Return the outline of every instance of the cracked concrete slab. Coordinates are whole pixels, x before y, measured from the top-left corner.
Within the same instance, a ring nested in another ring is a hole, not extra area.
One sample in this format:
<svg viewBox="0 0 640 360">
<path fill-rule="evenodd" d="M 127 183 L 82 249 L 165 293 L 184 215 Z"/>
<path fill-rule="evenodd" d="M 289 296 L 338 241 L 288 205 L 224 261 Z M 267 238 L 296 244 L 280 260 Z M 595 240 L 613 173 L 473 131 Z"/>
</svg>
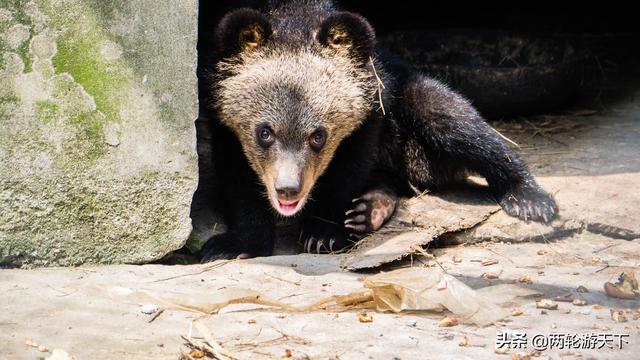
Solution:
<svg viewBox="0 0 640 360">
<path fill-rule="evenodd" d="M 343 270 L 339 267 L 342 255 L 302 255 L 261 258 L 216 265 L 165 266 L 161 265 L 93 267 L 22 270 L 4 270 L 0 272 L 0 291 L 3 295 L 0 311 L 0 359 L 30 359 L 50 355 L 28 345 L 27 341 L 45 346 L 50 350 L 62 349 L 79 358 L 176 359 L 179 352 L 186 350 L 180 337 L 190 335 L 197 340 L 203 335 L 190 324 L 197 319 L 209 329 L 214 339 L 240 359 L 266 359 L 282 357 L 288 348 L 295 358 L 330 359 L 387 359 L 395 357 L 403 359 L 451 359 L 510 359 L 513 354 L 528 354 L 533 351 L 531 339 L 535 334 L 629 334 L 628 341 L 621 349 L 552 349 L 541 351 L 540 359 L 570 358 L 630 359 L 640 350 L 640 300 L 617 300 L 604 295 L 602 284 L 615 278 L 623 270 L 640 271 L 639 241 L 622 241 L 587 233 L 548 244 L 522 243 L 516 244 L 492 243 L 437 249 L 434 259 L 414 256 L 413 266 L 426 266 L 435 270 L 440 266 L 471 287 L 479 289 L 498 284 L 514 284 L 535 290 L 541 296 L 522 299 L 502 305 L 510 312 L 516 307 L 522 311 L 521 315 L 511 316 L 496 325 L 482 328 L 463 324 L 445 328 L 437 326 L 445 313 L 417 312 L 395 314 L 368 312 L 374 318 L 371 323 L 363 323 L 358 320 L 360 311 L 293 313 L 263 309 L 254 305 L 232 305 L 216 315 L 204 316 L 200 313 L 167 309 L 151 322 L 153 316 L 142 313 L 142 307 L 149 301 L 117 295 L 127 290 L 144 291 L 193 303 L 212 304 L 226 291 L 233 289 L 249 289 L 292 305 L 303 305 L 331 295 L 345 294 L 363 289 L 357 278 L 372 276 Z M 529 337 L 526 349 L 511 349 L 503 356 L 494 352 L 497 334 L 504 331 L 523 332 Z M 541 297 L 550 298 L 571 294 L 587 301 L 584 307 L 561 301 L 558 310 L 549 310 L 543 315 L 534 302 Z M 629 309 L 627 322 L 615 322 L 610 315 L 610 309 Z M 488 272 L 499 274 L 496 279 L 486 280 L 481 275 Z M 491 258 L 498 262 L 484 267 L 479 261 Z M 529 275 L 530 284 L 517 281 L 525 274 Z M 577 286 L 583 286 L 587 292 L 577 292 Z M 397 266 L 412 266 L 408 261 Z"/>
</svg>

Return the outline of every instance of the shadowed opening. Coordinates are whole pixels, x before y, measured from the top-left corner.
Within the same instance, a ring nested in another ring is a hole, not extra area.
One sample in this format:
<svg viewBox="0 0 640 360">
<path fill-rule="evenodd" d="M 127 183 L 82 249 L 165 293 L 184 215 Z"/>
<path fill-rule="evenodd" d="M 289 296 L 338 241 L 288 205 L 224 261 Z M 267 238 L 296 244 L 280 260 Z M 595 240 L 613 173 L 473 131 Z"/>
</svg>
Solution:
<svg viewBox="0 0 640 360">
<path fill-rule="evenodd" d="M 470 5 L 451 4 L 432 6 L 426 12 L 421 3 L 368 3 L 347 0 L 337 2 L 345 9 L 359 13 L 368 19 L 375 28 L 379 43 L 405 59 L 415 68 L 443 81 L 470 99 L 489 121 L 512 124 L 524 121 L 523 116 L 602 110 L 632 97 L 639 84 L 640 72 L 634 11 L 620 7 L 577 7 L 555 3 L 551 6 L 540 3 L 524 8 L 519 5 L 506 7 L 481 3 Z M 193 232 L 187 246 L 169 257 L 173 261 L 177 261 L 175 255 L 180 254 L 194 261 L 193 254 L 208 237 L 225 229 L 216 214 L 218 204 L 211 194 L 213 173 L 210 149 L 210 132 L 209 123 L 214 115 L 210 109 L 210 80 L 217 57 L 213 40 L 216 25 L 223 15 L 233 9 L 243 7 L 261 8 L 266 1 L 224 1 L 204 1 L 200 3 L 198 57 L 200 116 L 196 123 L 200 172 L 199 186 L 192 203 Z"/>
</svg>

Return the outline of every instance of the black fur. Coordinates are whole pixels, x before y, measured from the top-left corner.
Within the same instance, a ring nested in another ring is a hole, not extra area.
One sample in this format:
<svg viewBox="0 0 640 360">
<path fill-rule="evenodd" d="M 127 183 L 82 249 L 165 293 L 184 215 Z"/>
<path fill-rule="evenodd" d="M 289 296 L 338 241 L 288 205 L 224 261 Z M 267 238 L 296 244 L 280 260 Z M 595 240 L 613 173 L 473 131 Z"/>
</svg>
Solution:
<svg viewBox="0 0 640 360">
<path fill-rule="evenodd" d="M 237 52 L 241 51 L 243 46 L 248 42 L 265 42 L 271 37 L 273 30 L 269 21 L 265 15 L 256 10 L 248 8 L 243 8 L 231 12 L 224 16 L 220 22 L 216 31 L 216 42 L 221 56 L 225 57 Z"/>
<path fill-rule="evenodd" d="M 440 83 L 421 74 L 413 74 L 409 68 L 380 49 L 376 49 L 376 58 L 384 65 L 377 70 L 386 88 L 382 96 L 386 115 L 377 110 L 378 104 L 372 102 L 370 115 L 364 123 L 340 144 L 328 168 L 317 181 L 309 201 L 296 219 L 301 225 L 301 237 L 310 252 L 336 250 L 348 245 L 353 231 L 345 226 L 346 213 L 355 206 L 353 199 L 373 190 L 383 191 L 392 199 L 413 194 L 410 184 L 420 190 L 437 191 L 471 173 L 477 173 L 486 178 L 492 193 L 507 213 L 525 220 L 549 221 L 557 215 L 558 210 L 553 198 L 538 186 L 524 163 L 510 147 L 482 118 L 469 102 Z M 229 229 L 228 233 L 211 238 L 202 250 L 203 261 L 234 257 L 243 253 L 252 256 L 264 256 L 272 254 L 278 217 L 263 194 L 264 188 L 256 174 L 248 164 L 236 135 L 214 120 L 213 151 L 224 219 Z M 361 62 L 373 54 L 374 35 L 371 26 L 358 15 L 336 11 L 330 1 L 293 1 L 270 10 L 263 15 L 251 10 L 242 10 L 226 17 L 218 28 L 223 51 L 239 51 L 233 42 L 240 27 L 257 22 L 267 32 L 275 30 L 270 40 L 294 46 L 305 46 L 314 41 L 328 46 L 329 29 L 339 25 L 346 31 L 354 45 L 352 56 Z M 313 38 L 311 29 L 319 29 L 317 38 Z"/>
<path fill-rule="evenodd" d="M 369 23 L 359 15 L 348 12 L 336 12 L 323 21 L 322 25 L 318 33 L 318 41 L 325 46 L 341 46 L 341 44 L 332 44 L 336 39 L 332 39 L 332 32 L 336 30 L 341 30 L 345 32 L 346 39 L 338 39 L 349 43 L 349 53 L 354 59 L 362 64 L 366 64 L 373 53 L 375 41 L 375 32 Z"/>
</svg>

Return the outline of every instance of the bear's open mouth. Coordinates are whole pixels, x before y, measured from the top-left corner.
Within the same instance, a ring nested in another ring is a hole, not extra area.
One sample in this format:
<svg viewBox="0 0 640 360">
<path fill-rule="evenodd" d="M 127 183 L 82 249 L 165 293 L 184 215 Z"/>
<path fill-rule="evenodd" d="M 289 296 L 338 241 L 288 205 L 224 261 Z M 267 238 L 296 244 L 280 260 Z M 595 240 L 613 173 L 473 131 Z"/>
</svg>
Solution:
<svg viewBox="0 0 640 360">
<path fill-rule="evenodd" d="M 306 197 L 303 197 L 297 200 L 285 200 L 277 199 L 274 201 L 276 210 L 283 216 L 291 216 L 297 213 L 303 206 L 306 200 Z"/>
</svg>

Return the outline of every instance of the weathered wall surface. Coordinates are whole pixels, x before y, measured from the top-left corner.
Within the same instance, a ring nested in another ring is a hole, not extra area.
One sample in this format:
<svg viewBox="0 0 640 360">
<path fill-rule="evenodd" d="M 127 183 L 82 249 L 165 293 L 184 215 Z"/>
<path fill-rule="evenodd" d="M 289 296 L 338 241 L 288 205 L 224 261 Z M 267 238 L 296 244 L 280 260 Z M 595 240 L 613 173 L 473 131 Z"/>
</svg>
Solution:
<svg viewBox="0 0 640 360">
<path fill-rule="evenodd" d="M 197 116 L 197 90 L 195 70 L 197 31 L 197 0 L 0 0 L 0 264 L 69 265 L 84 263 L 144 262 L 156 259 L 184 244 L 191 230 L 189 212 L 192 195 L 197 183 L 197 164 L 194 121 Z"/>
</svg>

